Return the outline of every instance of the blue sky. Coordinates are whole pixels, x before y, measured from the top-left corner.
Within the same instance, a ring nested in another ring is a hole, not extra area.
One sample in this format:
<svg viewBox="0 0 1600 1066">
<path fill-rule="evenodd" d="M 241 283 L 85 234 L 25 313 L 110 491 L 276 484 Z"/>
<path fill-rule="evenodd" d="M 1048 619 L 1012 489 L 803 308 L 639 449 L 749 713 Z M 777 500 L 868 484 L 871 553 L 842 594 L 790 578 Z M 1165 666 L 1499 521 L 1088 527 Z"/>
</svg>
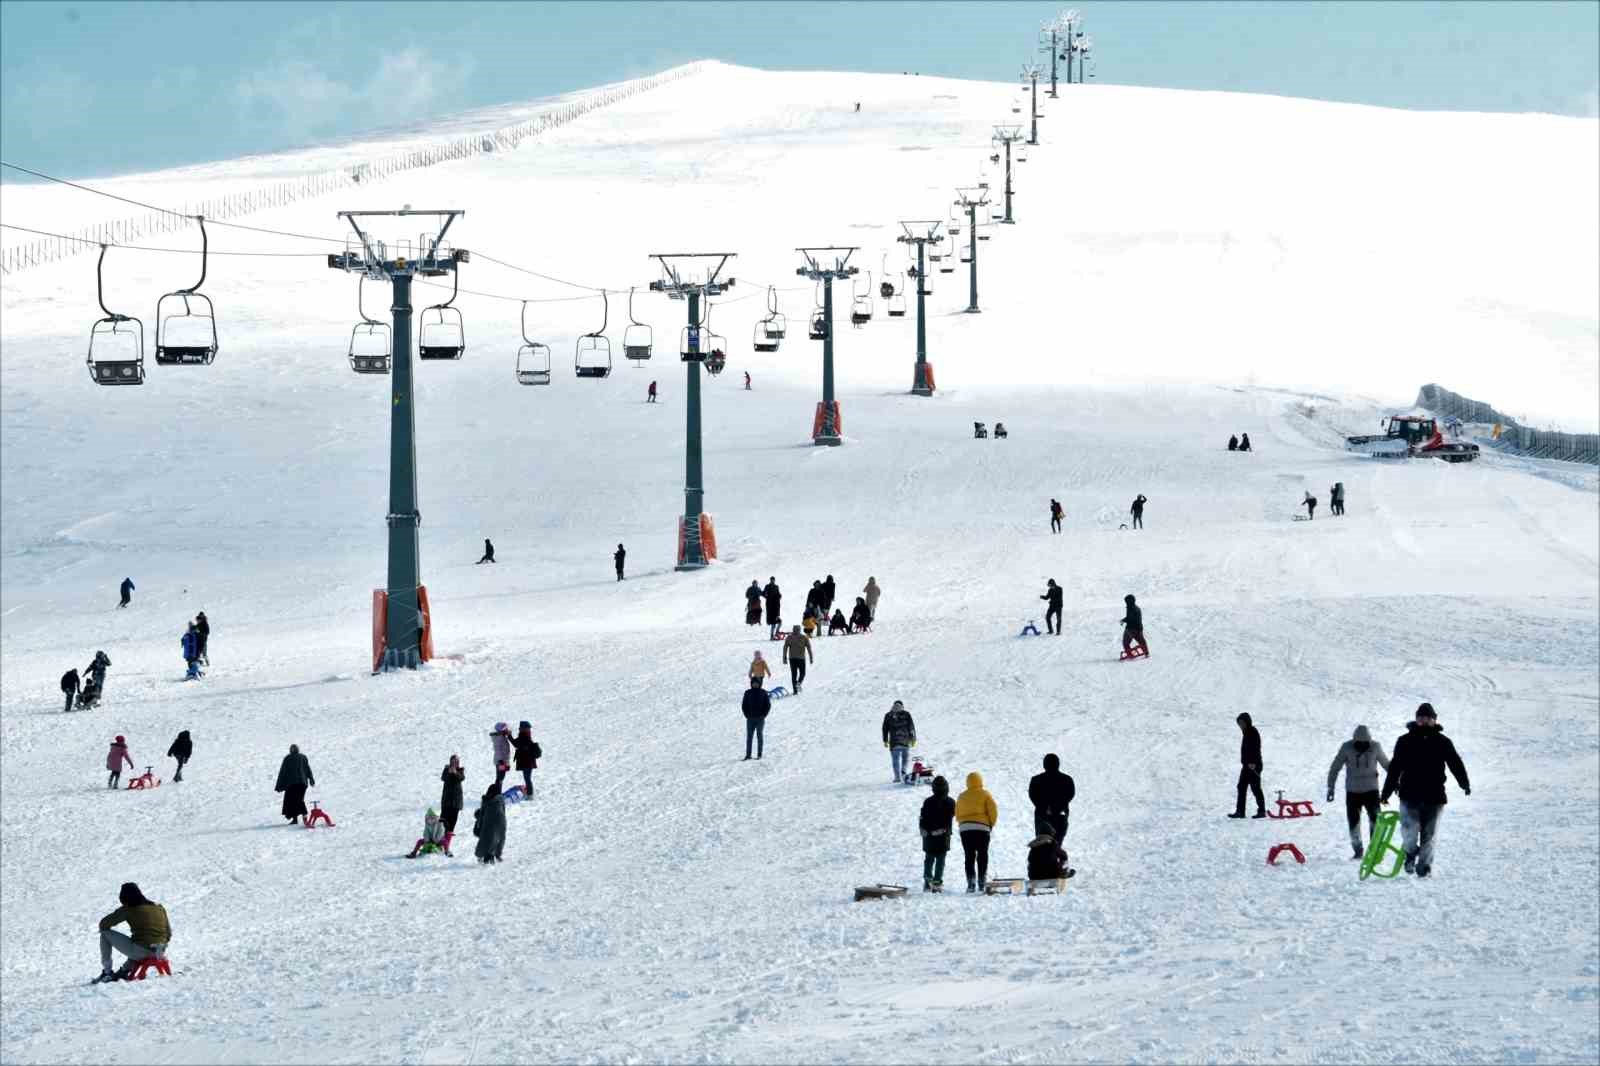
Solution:
<svg viewBox="0 0 1600 1066">
<path fill-rule="evenodd" d="M 697 57 L 768 68 L 889 71 L 1010 80 L 1035 47 L 1036 27 L 1065 6 L 1047 3 L 597 2 L 573 3 L 141 3 L 0 1 L 0 150 L 7 160 L 65 176 L 96 176 L 267 151 L 476 106 L 523 100 L 649 72 Z M 1592 2 L 1360 3 L 1078 3 L 1095 46 L 1101 83 L 1259 92 L 1411 108 L 1596 114 L 1600 81 L 1600 4 Z"/>
</svg>

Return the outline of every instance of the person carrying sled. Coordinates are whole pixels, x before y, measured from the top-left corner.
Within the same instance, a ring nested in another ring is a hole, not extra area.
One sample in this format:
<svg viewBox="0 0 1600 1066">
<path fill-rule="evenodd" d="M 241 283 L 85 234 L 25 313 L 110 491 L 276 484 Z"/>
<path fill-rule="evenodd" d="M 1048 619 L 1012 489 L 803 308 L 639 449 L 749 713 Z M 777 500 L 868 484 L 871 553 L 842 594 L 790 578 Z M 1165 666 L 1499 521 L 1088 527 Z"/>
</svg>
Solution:
<svg viewBox="0 0 1600 1066">
<path fill-rule="evenodd" d="M 485 538 L 483 554 L 475 565 L 481 565 L 485 563 L 495 564 L 495 551 L 492 542 L 489 538 Z"/>
<path fill-rule="evenodd" d="M 150 957 L 164 958 L 171 939 L 171 926 L 164 906 L 146 899 L 136 883 L 129 882 L 122 885 L 119 894 L 119 907 L 102 918 L 99 923 L 102 970 L 94 983 L 103 983 L 131 978 L 137 962 Z M 125 962 L 119 970 L 112 969 L 112 949 L 125 956 Z M 129 934 L 124 934 L 113 927 L 125 923 L 129 926 Z"/>
<path fill-rule="evenodd" d="M 125 578 L 119 587 L 120 593 L 120 601 L 117 607 L 122 608 L 127 607 L 131 601 L 131 593 L 136 589 L 130 578 Z"/>
<path fill-rule="evenodd" d="M 1056 842 L 1064 845 L 1069 823 L 1070 805 L 1075 797 L 1075 783 L 1071 776 L 1060 771 L 1060 759 L 1054 752 L 1043 756 L 1043 772 L 1031 777 L 1027 794 L 1034 807 L 1036 825 L 1041 823 L 1046 826 Z"/>
<path fill-rule="evenodd" d="M 1239 442 L 1238 437 L 1234 435 L 1230 435 L 1227 445 L 1227 451 L 1234 452 L 1239 450 Z"/>
<path fill-rule="evenodd" d="M 449 857 L 448 847 L 445 842 L 447 833 L 437 813 L 431 807 L 426 810 L 422 836 L 417 839 L 413 849 L 406 857 L 414 860 L 427 848 L 430 852 L 442 851 Z"/>
<path fill-rule="evenodd" d="M 766 622 L 769 627 L 769 638 L 775 640 L 779 638 L 779 627 L 781 623 L 781 591 L 776 582 L 775 576 L 769 576 L 769 581 L 762 591 L 766 612 Z"/>
<path fill-rule="evenodd" d="M 746 609 L 745 620 L 747 625 L 759 625 L 762 618 L 762 591 L 757 581 L 753 580 L 751 584 L 745 593 L 746 603 Z"/>
<path fill-rule="evenodd" d="M 870 576 L 862 592 L 862 596 L 865 601 L 870 617 L 875 618 L 878 612 L 878 605 L 881 594 L 881 589 L 874 578 Z"/>
<path fill-rule="evenodd" d="M 991 833 L 998 819 L 997 807 L 991 794 L 984 789 L 982 776 L 975 771 L 967 774 L 965 791 L 956 799 L 955 813 L 963 849 L 968 893 L 976 893 L 987 883 L 988 850 Z"/>
<path fill-rule="evenodd" d="M 883 719 L 881 730 L 884 747 L 891 750 L 892 780 L 897 783 L 904 781 L 909 765 L 909 750 L 916 746 L 916 733 L 913 719 L 901 700 L 895 700 Z"/>
<path fill-rule="evenodd" d="M 1144 524 L 1142 522 L 1144 507 L 1148 500 L 1143 494 L 1138 494 L 1130 507 L 1132 529 L 1142 529 Z"/>
<path fill-rule="evenodd" d="M 1252 818 L 1266 818 L 1265 804 L 1261 781 L 1263 765 L 1260 734 L 1254 726 L 1249 712 L 1242 712 L 1235 718 L 1242 734 L 1240 754 L 1241 769 L 1236 787 L 1236 808 L 1228 818 L 1241 819 L 1245 817 L 1247 789 L 1252 793 L 1256 804 L 1256 812 Z"/>
<path fill-rule="evenodd" d="M 65 697 L 64 713 L 72 711 L 80 690 L 80 677 L 77 669 L 69 669 L 62 677 L 60 681 L 60 687 Z"/>
<path fill-rule="evenodd" d="M 500 787 L 506 774 L 510 769 L 512 740 L 507 723 L 502 721 L 496 723 L 490 735 L 493 746 L 493 760 L 496 773 L 495 784 Z"/>
<path fill-rule="evenodd" d="M 201 675 L 199 667 L 198 644 L 198 637 L 195 624 L 191 622 L 181 640 L 181 647 L 186 666 L 185 680 L 199 679 Z"/>
<path fill-rule="evenodd" d="M 752 739 L 755 746 L 755 758 L 759 760 L 762 756 L 764 741 L 764 723 L 771 710 L 771 697 L 762 687 L 762 677 L 752 675 L 749 686 L 742 699 L 742 713 L 746 722 L 746 753 L 744 757 L 747 761 L 751 759 Z"/>
<path fill-rule="evenodd" d="M 873 623 L 873 614 L 866 601 L 863 597 L 858 597 L 849 620 L 848 633 L 867 632 Z"/>
<path fill-rule="evenodd" d="M 784 640 L 782 647 L 783 653 L 788 662 L 791 676 L 791 687 L 794 694 L 798 695 L 801 691 L 801 685 L 805 677 L 808 659 L 814 664 L 814 655 L 810 641 L 801 631 L 801 627 L 797 624 Z"/>
<path fill-rule="evenodd" d="M 624 573 L 626 553 L 623 543 L 619 543 L 616 550 L 613 554 L 617 582 L 624 580 Z"/>
<path fill-rule="evenodd" d="M 1307 516 L 1308 520 L 1314 520 L 1314 514 L 1317 503 L 1317 498 L 1306 490 L 1302 504 L 1307 510 Z"/>
<path fill-rule="evenodd" d="M 1367 814 L 1369 837 L 1373 829 L 1380 808 L 1378 770 L 1381 765 L 1386 771 L 1390 766 L 1390 761 L 1379 744 L 1373 743 L 1366 725 L 1357 725 L 1351 739 L 1342 744 L 1330 765 L 1327 782 L 1327 802 L 1333 803 L 1336 781 L 1342 768 L 1346 775 L 1346 810 L 1349 833 L 1355 859 L 1361 859 L 1365 849 L 1361 842 L 1360 821 L 1363 809 Z"/>
<path fill-rule="evenodd" d="M 1050 521 L 1053 534 L 1059 534 L 1061 531 L 1064 511 L 1059 501 L 1053 498 L 1050 501 Z"/>
<path fill-rule="evenodd" d="M 647 403 L 653 404 L 657 402 L 657 383 L 653 379 L 649 384 L 647 390 Z"/>
<path fill-rule="evenodd" d="M 106 768 L 109 772 L 107 789 L 114 790 L 119 786 L 121 770 L 125 764 L 131 770 L 135 765 L 129 753 L 127 744 L 123 735 L 117 735 L 109 748 L 105 761 Z"/>
<path fill-rule="evenodd" d="M 445 829 L 444 846 L 447 856 L 459 815 L 464 806 L 463 798 L 464 769 L 457 754 L 452 754 L 441 775 L 442 787 L 440 805 L 440 819 Z"/>
<path fill-rule="evenodd" d="M 175 783 L 183 780 L 182 774 L 185 766 L 192 756 L 192 742 L 190 731 L 182 730 L 168 748 L 167 757 L 176 759 L 178 764 L 177 769 L 172 779 Z"/>
<path fill-rule="evenodd" d="M 748 676 L 750 680 L 764 685 L 771 676 L 770 664 L 765 660 L 761 651 L 755 650 L 748 672 Z"/>
<path fill-rule="evenodd" d="M 1400 797 L 1402 840 L 1405 856 L 1405 871 L 1420 877 L 1429 877 L 1433 862 L 1435 834 L 1439 817 L 1448 801 L 1445 776 L 1447 768 L 1465 795 L 1472 795 L 1467 771 L 1450 738 L 1444 735 L 1431 702 L 1419 704 L 1413 722 L 1407 724 L 1407 733 L 1398 738 L 1382 790 L 1381 802 L 1385 803 L 1397 790 Z"/>
<path fill-rule="evenodd" d="M 507 824 L 504 799 L 498 781 L 488 786 L 475 813 L 473 832 L 478 841 L 473 852 L 480 863 L 497 863 L 503 861 Z"/>
<path fill-rule="evenodd" d="M 315 785 L 314 775 L 306 757 L 295 744 L 291 744 L 289 752 L 282 760 L 275 785 L 275 791 L 283 793 L 281 813 L 290 824 L 296 824 L 299 819 L 308 815 L 305 798 L 308 788 Z"/>
<path fill-rule="evenodd" d="M 1047 591 L 1038 598 L 1047 602 L 1046 620 L 1047 624 L 1047 632 L 1056 635 L 1060 635 L 1064 591 L 1053 579 L 1048 579 L 1047 584 Z"/>
<path fill-rule="evenodd" d="M 924 858 L 923 891 L 942 892 L 945 861 L 951 845 L 952 827 L 957 803 L 950 797 L 948 781 L 942 776 L 935 776 L 932 782 L 932 795 L 925 799 L 919 815 L 919 830 L 922 840 Z"/>
<path fill-rule="evenodd" d="M 1142 622 L 1142 610 L 1136 605 L 1135 598 L 1131 593 L 1124 596 L 1125 608 L 1125 617 L 1120 621 L 1124 628 L 1122 639 L 1122 647 L 1124 654 L 1128 653 L 1133 645 L 1137 645 L 1143 654 L 1148 656 L 1149 650 L 1143 633 Z"/>
<path fill-rule="evenodd" d="M 525 798 L 531 796 L 531 771 L 537 768 L 538 759 L 542 756 L 541 746 L 531 737 L 531 723 L 522 719 L 519 723 L 518 733 L 512 741 L 514 752 L 514 765 L 523 777 Z"/>
<path fill-rule="evenodd" d="M 828 630 L 828 636 L 849 633 L 849 624 L 841 608 L 836 608 L 829 621 Z"/>
</svg>

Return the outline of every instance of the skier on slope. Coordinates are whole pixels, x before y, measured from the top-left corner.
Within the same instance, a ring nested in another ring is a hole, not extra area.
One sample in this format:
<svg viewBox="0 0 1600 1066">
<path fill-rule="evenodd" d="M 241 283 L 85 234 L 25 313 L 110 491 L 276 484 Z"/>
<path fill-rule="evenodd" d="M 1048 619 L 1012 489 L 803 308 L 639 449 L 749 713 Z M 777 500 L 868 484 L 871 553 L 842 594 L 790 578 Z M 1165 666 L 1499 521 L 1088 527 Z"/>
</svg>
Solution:
<svg viewBox="0 0 1600 1066">
<path fill-rule="evenodd" d="M 1444 734 L 1431 703 L 1425 702 L 1419 705 L 1413 722 L 1407 724 L 1407 733 L 1398 738 L 1382 790 L 1381 801 L 1385 803 L 1398 789 L 1401 806 L 1401 823 L 1406 872 L 1427 878 L 1431 872 L 1438 819 L 1447 801 L 1445 773 L 1447 768 L 1465 795 L 1472 795 L 1467 771 L 1450 738 Z"/>
<path fill-rule="evenodd" d="M 123 735 L 117 735 L 109 748 L 105 761 L 106 768 L 109 772 L 107 788 L 114 791 L 120 783 L 120 774 L 124 764 L 130 769 L 134 768 L 134 763 L 129 753 L 127 744 Z"/>
<path fill-rule="evenodd" d="M 1047 583 L 1047 591 L 1038 598 L 1047 602 L 1046 620 L 1047 624 L 1047 632 L 1060 636 L 1064 592 L 1062 588 L 1058 586 L 1054 579 L 1049 579 Z"/>
<path fill-rule="evenodd" d="M 1373 829 L 1380 808 L 1378 770 L 1381 765 L 1386 771 L 1390 766 L 1390 761 L 1379 744 L 1373 742 L 1366 725 L 1356 725 L 1352 738 L 1341 745 L 1329 768 L 1327 783 L 1327 802 L 1333 802 L 1336 781 L 1342 768 L 1346 775 L 1346 812 L 1353 857 L 1360 860 L 1365 850 L 1361 842 L 1360 821 L 1363 809 L 1367 815 L 1369 836 Z"/>
<path fill-rule="evenodd" d="M 951 845 L 952 828 L 956 807 L 955 800 L 949 796 L 949 784 L 943 776 L 935 776 L 932 782 L 932 795 L 925 799 L 919 815 L 919 829 L 922 839 L 924 855 L 923 891 L 942 892 L 945 861 Z"/>
<path fill-rule="evenodd" d="M 127 607 L 131 601 L 131 592 L 135 590 L 134 584 L 130 578 L 125 578 L 120 585 L 120 601 L 117 607 L 122 608 Z"/>
<path fill-rule="evenodd" d="M 1256 813 L 1251 817 L 1266 818 L 1265 803 L 1261 783 L 1263 765 L 1260 734 L 1253 725 L 1251 717 L 1247 712 L 1242 712 L 1235 718 L 1242 734 L 1240 755 L 1241 769 L 1236 788 L 1237 794 L 1235 811 L 1227 817 L 1241 820 L 1245 815 L 1247 789 L 1252 793 L 1256 803 Z"/>
<path fill-rule="evenodd" d="M 104 983 L 130 978 L 138 961 L 151 957 L 164 958 L 171 936 L 171 926 L 164 906 L 146 899 L 136 883 L 129 882 L 122 885 L 119 894 L 119 907 L 102 918 L 99 923 L 102 970 L 94 983 Z M 126 960 L 120 970 L 112 971 L 112 949 L 124 955 Z M 125 922 L 131 935 L 118 932 L 114 927 Z"/>
<path fill-rule="evenodd" d="M 169 747 L 167 757 L 176 759 L 178 764 L 176 772 L 172 780 L 176 783 L 183 780 L 182 774 L 185 766 L 192 756 L 193 749 L 191 736 L 189 730 L 182 730 L 177 736 Z"/>
<path fill-rule="evenodd" d="M 909 762 L 909 749 L 916 747 L 916 734 L 914 721 L 901 700 L 895 700 L 883 719 L 881 727 L 883 745 L 891 751 L 892 781 L 898 783 L 904 781 Z"/>
</svg>

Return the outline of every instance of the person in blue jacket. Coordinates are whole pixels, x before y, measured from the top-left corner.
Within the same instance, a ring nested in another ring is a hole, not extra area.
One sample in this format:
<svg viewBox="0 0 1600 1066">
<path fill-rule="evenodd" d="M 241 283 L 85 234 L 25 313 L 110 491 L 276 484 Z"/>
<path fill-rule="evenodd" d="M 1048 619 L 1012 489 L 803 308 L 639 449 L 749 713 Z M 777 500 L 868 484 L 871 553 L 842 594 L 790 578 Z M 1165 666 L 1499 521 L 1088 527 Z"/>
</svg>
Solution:
<svg viewBox="0 0 1600 1066">
<path fill-rule="evenodd" d="M 192 621 L 181 639 L 182 653 L 187 666 L 186 680 L 202 677 L 199 666 L 199 637 L 196 626 Z"/>
</svg>

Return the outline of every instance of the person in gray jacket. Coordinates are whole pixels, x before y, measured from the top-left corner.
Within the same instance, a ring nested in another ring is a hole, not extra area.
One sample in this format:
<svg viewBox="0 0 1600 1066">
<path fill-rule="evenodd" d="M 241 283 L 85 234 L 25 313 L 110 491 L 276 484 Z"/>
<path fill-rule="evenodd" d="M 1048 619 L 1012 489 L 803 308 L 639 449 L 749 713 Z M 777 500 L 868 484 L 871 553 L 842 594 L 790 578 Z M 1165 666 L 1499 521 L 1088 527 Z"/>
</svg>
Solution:
<svg viewBox="0 0 1600 1066">
<path fill-rule="evenodd" d="M 1380 744 L 1373 742 L 1366 725 L 1357 725 L 1351 740 L 1344 741 L 1330 766 L 1327 787 L 1327 801 L 1333 803 L 1335 786 L 1340 770 L 1345 770 L 1347 820 L 1354 858 L 1359 859 L 1364 853 L 1359 827 L 1362 810 L 1366 812 L 1370 836 L 1380 807 L 1378 770 L 1380 766 L 1387 770 L 1391 763 Z"/>
</svg>

